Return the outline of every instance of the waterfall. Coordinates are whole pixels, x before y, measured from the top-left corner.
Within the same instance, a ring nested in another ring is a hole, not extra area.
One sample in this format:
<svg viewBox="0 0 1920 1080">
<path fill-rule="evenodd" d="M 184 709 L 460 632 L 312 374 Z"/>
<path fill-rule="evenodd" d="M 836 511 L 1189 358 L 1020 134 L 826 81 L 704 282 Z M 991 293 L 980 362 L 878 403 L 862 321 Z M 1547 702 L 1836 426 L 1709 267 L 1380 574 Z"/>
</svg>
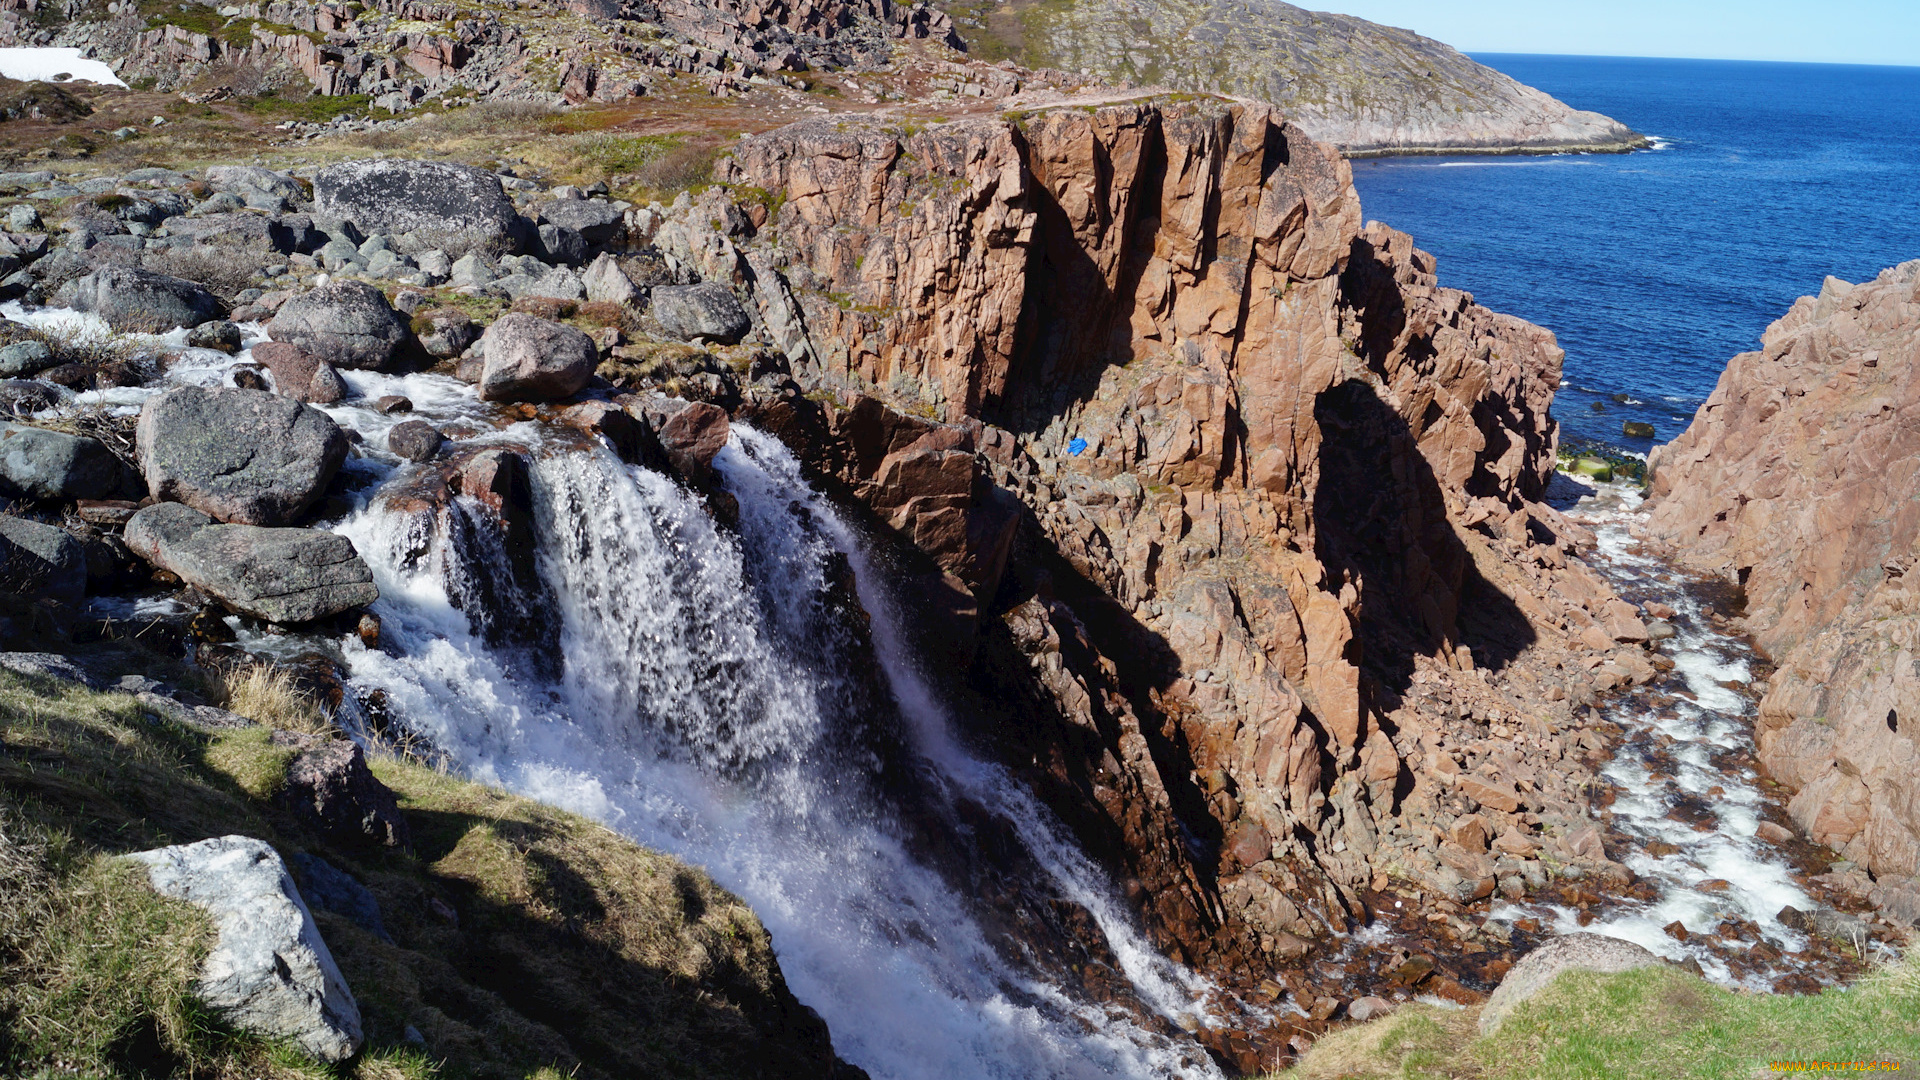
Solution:
<svg viewBox="0 0 1920 1080">
<path fill-rule="evenodd" d="M 798 464 L 777 441 L 739 426 L 715 463 L 741 507 L 737 536 L 716 526 L 699 499 L 663 476 L 624 464 L 604 449 L 535 452 L 532 478 L 540 571 L 557 625 L 558 675 L 542 680 L 485 641 L 444 584 L 485 578 L 486 545 L 438 542 L 424 559 L 403 518 L 372 503 L 340 525 L 375 570 L 386 652 L 346 643 L 353 684 L 385 691 L 391 715 L 431 740 L 471 776 L 600 820 L 640 842 L 696 863 L 749 902 L 769 929 L 791 989 L 827 1021 L 840 1056 L 882 1078 L 1213 1077 L 1219 1072 L 1192 1042 L 1161 1033 L 1197 1023 L 1208 986 L 1153 951 L 1103 878 L 1047 811 L 1004 771 L 967 753 L 905 643 L 901 615 L 853 530 L 801 477 Z M 1145 1012 L 1084 1001 L 1000 944 L 950 881 L 916 854 L 883 789 L 903 787 L 934 814 L 965 799 L 1006 823 L 1057 892 L 1092 914 Z M 828 616 L 836 567 L 851 567 L 897 731 L 865 717 L 853 647 Z"/>
</svg>

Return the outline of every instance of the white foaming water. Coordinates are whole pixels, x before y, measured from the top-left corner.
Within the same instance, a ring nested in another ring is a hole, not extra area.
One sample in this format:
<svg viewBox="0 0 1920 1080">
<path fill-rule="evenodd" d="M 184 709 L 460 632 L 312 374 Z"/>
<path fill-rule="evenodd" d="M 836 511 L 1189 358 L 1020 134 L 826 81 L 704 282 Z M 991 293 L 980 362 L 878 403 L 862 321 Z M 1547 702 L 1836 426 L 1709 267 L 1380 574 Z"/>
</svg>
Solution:
<svg viewBox="0 0 1920 1080">
<path fill-rule="evenodd" d="M 1615 827 L 1644 844 L 1659 842 L 1679 849 L 1658 857 L 1645 848 L 1615 854 L 1638 875 L 1657 884 L 1660 898 L 1647 904 L 1620 903 L 1584 927 L 1573 910 L 1555 905 L 1503 905 L 1492 914 L 1496 918 L 1543 917 L 1558 933 L 1589 932 L 1624 938 L 1672 960 L 1697 959 L 1708 976 L 1724 983 L 1765 991 L 1770 981 L 1756 976 L 1739 978 L 1709 948 L 1674 940 L 1663 929 L 1677 919 L 1693 934 L 1706 934 L 1730 916 L 1753 922 L 1774 945 L 1791 954 L 1807 947 L 1805 936 L 1777 921 L 1783 906 L 1807 910 L 1815 906 L 1774 851 L 1755 836 L 1764 800 L 1752 769 L 1728 770 L 1714 765 L 1717 752 L 1752 750 L 1750 700 L 1734 688 L 1752 680 L 1745 645 L 1713 629 L 1698 601 L 1676 585 L 1667 566 L 1639 551 L 1629 531 L 1642 517 L 1640 495 L 1625 484 L 1595 484 L 1583 478 L 1577 482 L 1588 492 L 1569 513 L 1596 531 L 1596 567 L 1618 589 L 1656 585 L 1675 612 L 1675 636 L 1664 648 L 1687 690 L 1677 701 L 1652 706 L 1630 695 L 1606 703 L 1606 716 L 1626 729 L 1627 737 L 1601 774 L 1618 789 L 1612 808 Z M 1713 818 L 1702 827 L 1668 816 L 1676 801 L 1685 798 L 1705 807 Z M 1660 772 L 1642 758 L 1638 748 L 1651 744 L 1663 751 Z M 1566 493 L 1563 482 L 1549 494 Z"/>
<path fill-rule="evenodd" d="M 1145 1000 L 1173 1016 L 1191 1008 L 1200 984 L 1151 952 L 1110 901 L 1096 871 L 1001 774 L 956 750 L 922 685 L 906 680 L 889 607 L 868 597 L 875 587 L 858 545 L 830 506 L 799 482 L 797 468 L 778 445 L 741 430 L 717 463 L 740 502 L 744 545 L 718 530 L 697 499 L 661 476 L 622 464 L 605 450 L 537 453 L 533 479 L 542 573 L 559 624 L 564 673 L 554 684 L 533 684 L 477 637 L 446 591 L 448 544 L 412 563 L 403 520 L 370 505 L 340 525 L 373 567 L 383 597 L 376 606 L 395 655 L 345 643 L 355 685 L 386 690 L 393 715 L 432 740 L 473 776 L 600 819 L 640 841 L 695 862 L 749 902 L 771 932 L 791 989 L 829 1022 L 837 1052 L 877 1078 L 1210 1077 L 1219 1073 L 1196 1048 L 1147 1032 L 1112 1007 L 1091 1006 L 1004 960 L 947 881 L 915 860 L 851 756 L 835 746 L 836 678 L 807 664 L 808 612 L 826 585 L 825 558 L 836 550 L 853 560 L 881 647 L 883 665 L 935 778 L 1005 814 L 1067 893 L 1093 911 Z"/>
<path fill-rule="evenodd" d="M 1062 893 L 1093 915 L 1130 981 L 1146 1002 L 1168 1018 L 1199 1025 L 1206 1020 L 1198 1006 L 1215 988 L 1159 954 L 1136 929 L 1131 918 L 1115 900 L 1103 873 L 1068 839 L 1058 820 L 1004 769 L 970 755 L 955 743 L 948 713 L 911 654 L 895 602 L 868 561 L 864 549 L 826 499 L 806 486 L 798 461 L 776 439 L 749 428 L 735 427 L 731 443 L 716 462 L 728 479 L 729 490 L 742 494 L 742 531 L 748 543 L 773 560 L 801 547 L 797 526 L 804 520 L 817 523 L 824 539 L 852 563 L 863 608 L 871 615 L 875 649 L 892 691 L 913 729 L 917 751 L 938 767 L 941 780 L 1013 823 L 1023 843 L 1052 877 Z M 807 515 L 766 512 L 797 496 Z"/>
</svg>

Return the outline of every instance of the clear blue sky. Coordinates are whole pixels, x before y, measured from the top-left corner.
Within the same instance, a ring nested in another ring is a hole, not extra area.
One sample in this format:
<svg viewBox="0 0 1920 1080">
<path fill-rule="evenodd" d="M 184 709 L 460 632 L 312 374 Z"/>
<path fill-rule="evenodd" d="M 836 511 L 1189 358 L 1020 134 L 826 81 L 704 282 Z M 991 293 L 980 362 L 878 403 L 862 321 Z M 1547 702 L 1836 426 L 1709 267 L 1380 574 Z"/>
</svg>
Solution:
<svg viewBox="0 0 1920 1080">
<path fill-rule="evenodd" d="M 1513 52 L 1920 65 L 1920 0 L 1289 0 L 1310 9 L 1335 11 L 1412 30 L 1470 52 Z"/>
</svg>

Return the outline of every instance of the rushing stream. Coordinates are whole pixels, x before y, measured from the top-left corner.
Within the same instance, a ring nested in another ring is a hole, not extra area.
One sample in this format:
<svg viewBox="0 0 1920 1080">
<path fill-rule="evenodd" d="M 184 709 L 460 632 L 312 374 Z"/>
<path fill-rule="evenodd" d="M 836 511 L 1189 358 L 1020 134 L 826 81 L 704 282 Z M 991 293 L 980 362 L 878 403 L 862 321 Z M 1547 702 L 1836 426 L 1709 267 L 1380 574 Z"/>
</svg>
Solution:
<svg viewBox="0 0 1920 1080">
<path fill-rule="evenodd" d="M 531 423 L 501 433 L 535 447 L 533 478 L 541 576 L 552 597 L 563 667 L 552 682 L 532 681 L 478 637 L 445 592 L 446 560 L 484 559 L 488 550 L 438 542 L 430 559 L 415 559 L 407 519 L 371 502 L 339 526 L 375 568 L 386 651 L 346 646 L 353 684 L 384 691 L 393 714 L 476 777 L 599 819 L 645 843 L 694 861 L 747 900 L 770 930 L 794 993 L 826 1018 L 840 1054 L 878 1077 L 1205 1076 L 1214 1070 L 1195 1046 L 1142 1029 L 1124 1013 L 1081 1002 L 1002 954 L 947 879 L 915 857 L 872 777 L 883 765 L 846 727 L 861 721 L 845 707 L 853 655 L 819 614 L 835 556 L 853 564 L 885 677 L 918 755 L 913 778 L 934 806 L 964 795 L 1010 823 L 1058 888 L 1092 913 L 1142 1001 L 1163 1016 L 1195 1022 L 1205 986 L 1157 955 L 1138 935 L 1095 869 L 1003 774 L 960 750 L 903 648 L 895 615 L 857 540 L 828 504 L 800 481 L 798 465 L 776 441 L 740 427 L 715 463 L 741 504 L 738 539 L 719 530 L 695 497 L 665 477 L 621 462 L 605 449 L 543 453 Z M 487 565 L 464 565 L 451 576 L 488 574 Z"/>
<path fill-rule="evenodd" d="M 1631 532 L 1644 515 L 1639 494 L 1627 484 L 1604 484 L 1590 490 L 1563 477 L 1554 486 L 1569 495 L 1558 503 L 1599 538 L 1589 561 L 1625 600 L 1638 604 L 1657 602 L 1672 608 L 1673 637 L 1661 643 L 1660 652 L 1674 662 L 1670 673 L 1603 698 L 1595 707 L 1624 733 L 1599 777 L 1611 785 L 1611 804 L 1600 812 L 1616 843 L 1612 855 L 1652 887 L 1653 899 L 1612 898 L 1584 913 L 1560 904 L 1504 904 L 1493 915 L 1508 922 L 1535 918 L 1551 933 L 1589 932 L 1627 939 L 1675 962 L 1694 961 L 1714 981 L 1765 992 L 1784 974 L 1797 973 L 1827 984 L 1835 981 L 1830 956 L 1816 956 L 1808 935 L 1777 918 L 1785 907 L 1806 911 L 1819 906 L 1808 893 L 1785 852 L 1756 836 L 1759 825 L 1779 803 L 1764 792 L 1754 756 L 1753 723 L 1757 702 L 1750 645 L 1715 625 L 1700 584 L 1640 549 Z M 1687 931 L 1685 941 L 1666 929 L 1677 921 Z"/>
<path fill-rule="evenodd" d="M 721 529 L 698 497 L 671 480 L 531 420 L 503 426 L 466 384 L 444 376 L 342 372 L 354 396 L 325 410 L 360 440 L 344 479 L 354 507 L 330 527 L 351 538 L 376 575 L 383 647 L 331 641 L 357 691 L 472 777 L 581 813 L 700 866 L 746 900 L 769 929 L 792 991 L 827 1020 L 839 1055 L 885 1078 L 1215 1077 L 1220 1071 L 1185 1031 L 1231 1019 L 1240 1006 L 1151 948 L 1105 878 L 1046 809 L 1004 770 L 974 755 L 922 673 L 885 577 L 858 535 L 778 441 L 738 424 L 714 464 L 739 506 L 737 528 Z M 1783 906 L 1813 907 L 1789 864 L 1755 834 L 1767 806 L 1752 760 L 1748 649 L 1715 627 L 1684 581 L 1630 542 L 1638 497 L 1609 487 L 1571 509 L 1600 535 L 1596 565 L 1625 597 L 1673 606 L 1672 674 L 1598 706 L 1626 733 L 1604 775 L 1617 789 L 1606 817 L 1620 859 L 1654 889 L 1579 910 L 1550 902 L 1501 903 L 1489 915 L 1535 934 L 1584 930 L 1628 938 L 1724 982 L 1764 989 L 1781 971 L 1807 970 L 1808 938 L 1775 917 Z M 419 470 L 383 452 L 387 430 L 404 418 L 425 418 L 458 440 L 523 447 L 531 459 L 537 582 L 506 587 L 508 555 L 465 495 L 433 526 L 384 502 L 381 490 Z M 967 841 L 979 821 L 1014 839 L 1038 889 L 1088 915 L 1122 990 L 1092 999 L 1035 951 L 1011 940 L 905 819 Z M 226 386 L 230 368 L 250 358 L 189 349 L 168 371 L 172 382 Z M 80 401 L 132 411 L 156 390 L 129 388 L 84 395 Z M 8 318 L 87 327 L 89 317 L 6 305 Z M 854 630 L 833 608 L 849 577 L 868 626 Z M 245 631 L 246 647 L 276 653 L 313 644 Z M 369 405 L 389 393 L 409 397 L 412 413 L 387 417 Z M 1693 935 L 1684 943 L 1664 929 L 1677 920 Z"/>
</svg>

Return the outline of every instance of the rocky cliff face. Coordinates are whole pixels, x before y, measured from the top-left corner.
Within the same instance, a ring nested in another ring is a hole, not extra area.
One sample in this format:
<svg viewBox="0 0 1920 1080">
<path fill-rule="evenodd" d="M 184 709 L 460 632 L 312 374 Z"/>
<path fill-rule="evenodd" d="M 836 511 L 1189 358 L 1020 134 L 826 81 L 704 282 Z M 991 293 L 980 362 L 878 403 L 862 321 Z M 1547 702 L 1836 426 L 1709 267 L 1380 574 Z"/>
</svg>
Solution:
<svg viewBox="0 0 1920 1080">
<path fill-rule="evenodd" d="M 1562 360 L 1551 334 L 1436 285 L 1433 260 L 1401 233 L 1362 220 L 1345 162 L 1267 106 L 1213 104 L 1076 109 L 909 132 L 815 121 L 746 139 L 721 172 L 732 184 L 771 194 L 730 225 L 722 207 L 686 206 L 655 240 L 710 278 L 735 282 L 814 398 L 748 405 L 751 420 L 779 433 L 934 562 L 923 580 L 972 628 L 951 654 L 982 725 L 1092 847 L 1120 865 L 1164 944 L 1195 962 L 1291 961 L 1396 879 L 1459 901 L 1544 883 L 1539 856 L 1608 865 L 1576 794 L 1585 770 L 1569 704 L 1592 690 L 1585 672 L 1646 638 L 1636 616 L 1574 557 L 1581 532 L 1536 500 L 1552 469 L 1556 430 L 1547 412 Z"/>
<path fill-rule="evenodd" d="M 1006 54 L 1031 67 L 1086 72 L 1109 82 L 1128 80 L 1189 91 L 1225 94 L 1273 102 L 1309 135 L 1350 154 L 1438 151 L 1624 150 L 1645 144 L 1645 139 L 1607 116 L 1578 110 L 1474 61 L 1441 42 L 1350 16 L 1310 11 L 1276 0 L 1125 0 L 1097 3 L 1042 3 L 1026 0 L 1008 5 L 945 4 L 970 47 L 991 58 Z"/>
<path fill-rule="evenodd" d="M 1746 627 L 1780 665 L 1761 708 L 1759 751 L 1768 774 L 1796 791 L 1791 812 L 1809 834 L 1867 872 L 1841 874 L 1854 887 L 1908 920 L 1920 914 L 1920 806 L 1912 780 L 1920 761 L 1913 738 L 1920 702 L 1913 659 L 1920 623 L 1920 598 L 1913 591 L 1920 508 L 1911 495 L 1919 469 L 1920 261 L 1856 286 L 1830 277 L 1817 297 L 1803 297 L 1764 333 L 1762 350 L 1735 357 L 1686 432 L 1652 456 L 1654 501 L 1649 530 L 1688 563 L 1732 578 L 1746 590 Z"/>
</svg>

